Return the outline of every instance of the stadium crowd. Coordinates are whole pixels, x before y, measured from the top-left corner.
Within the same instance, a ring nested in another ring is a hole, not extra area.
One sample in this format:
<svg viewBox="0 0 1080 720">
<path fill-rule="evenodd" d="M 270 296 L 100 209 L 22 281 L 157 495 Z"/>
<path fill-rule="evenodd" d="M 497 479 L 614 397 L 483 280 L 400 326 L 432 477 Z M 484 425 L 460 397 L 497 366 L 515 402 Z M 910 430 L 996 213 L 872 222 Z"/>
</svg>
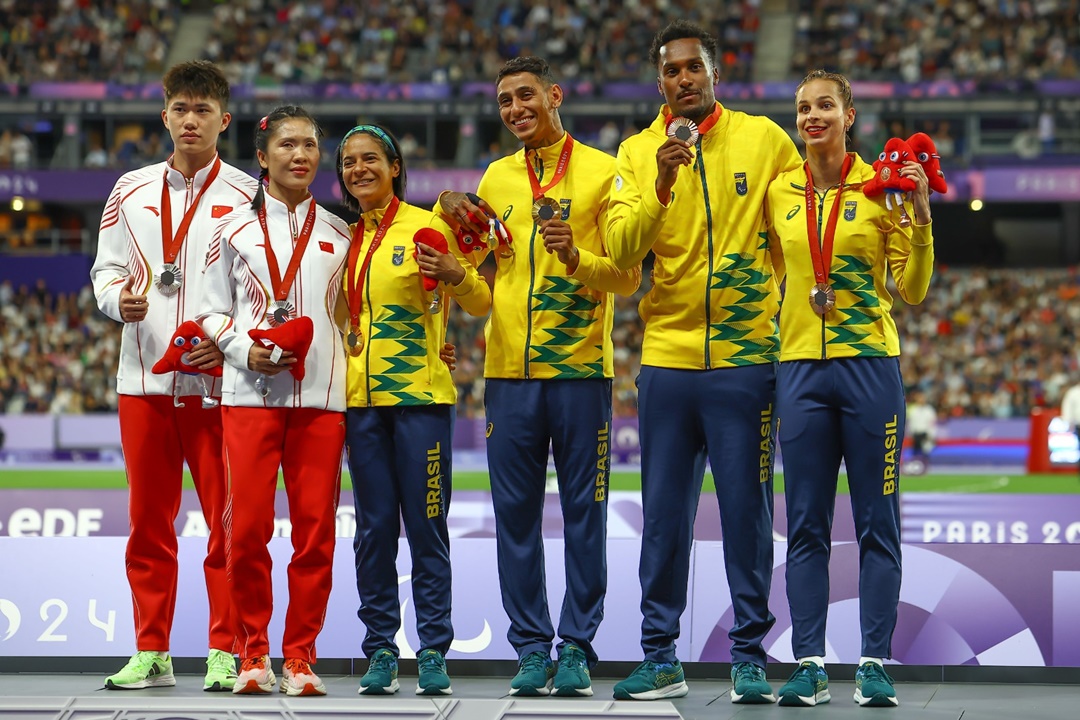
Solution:
<svg viewBox="0 0 1080 720">
<path fill-rule="evenodd" d="M 923 390 L 940 417 L 1025 417 L 1033 407 L 1057 407 L 1071 380 L 1080 373 L 1080 276 L 1075 269 L 1026 271 L 938 268 L 924 304 L 910 307 L 898 301 L 893 312 L 902 340 L 901 366 L 906 383 Z M 34 287 L 13 287 L 10 282 L 0 283 L 0 413 L 82 413 L 116 410 L 115 375 L 121 327 L 98 312 L 89 286 L 77 294 L 52 294 L 40 280 Z M 484 320 L 456 311 L 451 314 L 447 338 L 457 346 L 458 364 L 454 375 L 459 391 L 459 417 L 483 418 Z M 614 415 L 620 417 L 637 415 L 635 379 L 639 370 L 643 327 L 636 308 L 644 287 L 632 298 L 617 297 L 613 340 L 615 348 Z"/>
</svg>

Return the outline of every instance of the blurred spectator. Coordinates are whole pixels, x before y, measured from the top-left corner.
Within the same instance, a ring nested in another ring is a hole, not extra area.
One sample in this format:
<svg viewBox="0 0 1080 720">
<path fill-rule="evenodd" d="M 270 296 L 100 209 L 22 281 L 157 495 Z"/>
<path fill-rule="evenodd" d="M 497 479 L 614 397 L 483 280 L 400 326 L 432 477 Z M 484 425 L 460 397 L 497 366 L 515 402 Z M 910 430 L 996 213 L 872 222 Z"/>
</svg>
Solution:
<svg viewBox="0 0 1080 720">
<path fill-rule="evenodd" d="M 108 153 L 105 149 L 102 139 L 97 134 L 92 134 L 88 140 L 89 149 L 84 159 L 84 167 L 97 169 L 110 167 L 110 158 Z"/>
</svg>

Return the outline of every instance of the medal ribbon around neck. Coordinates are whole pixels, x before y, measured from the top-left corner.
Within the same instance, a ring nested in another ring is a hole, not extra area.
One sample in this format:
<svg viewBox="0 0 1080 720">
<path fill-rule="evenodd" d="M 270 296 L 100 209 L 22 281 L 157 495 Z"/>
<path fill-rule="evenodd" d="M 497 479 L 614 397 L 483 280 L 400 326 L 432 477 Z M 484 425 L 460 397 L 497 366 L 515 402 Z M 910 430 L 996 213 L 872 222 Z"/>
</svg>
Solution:
<svg viewBox="0 0 1080 720">
<path fill-rule="evenodd" d="M 704 136 L 718 121 L 721 115 L 721 107 L 717 104 L 713 110 L 701 123 L 697 125 L 697 129 L 699 136 Z M 679 116 L 675 116 L 671 113 L 670 108 L 664 107 L 665 119 L 665 129 Z"/>
<path fill-rule="evenodd" d="M 316 213 L 316 202 L 311 197 L 306 217 L 300 233 L 294 246 L 290 260 L 283 277 L 281 276 L 276 255 L 272 247 L 267 224 L 265 203 L 258 211 L 258 218 L 264 237 L 264 249 L 269 270 L 273 294 L 276 301 L 284 301 L 288 296 L 312 232 Z"/>
<path fill-rule="evenodd" d="M 173 264 L 178 254 L 202 198 L 216 178 L 220 170 L 221 160 L 217 157 L 207 176 L 203 185 L 193 202 L 184 215 L 175 236 L 173 235 L 170 193 L 169 183 L 167 179 L 168 169 L 163 180 L 160 213 L 161 211 L 162 244 L 164 264 Z"/>
<path fill-rule="evenodd" d="M 841 203 L 841 198 L 847 176 L 852 164 L 852 155 L 848 154 L 845 158 L 841 171 L 840 181 L 825 231 L 824 242 L 819 235 L 815 194 L 812 176 L 808 161 L 804 163 L 806 182 L 805 187 L 807 234 L 809 246 L 816 282 L 820 284 L 828 284 L 835 234 Z"/>
<path fill-rule="evenodd" d="M 572 137 L 566 132 L 566 139 L 556 165 L 555 171 L 551 181 L 542 187 L 532 166 L 527 157 L 525 163 L 528 173 L 534 201 L 541 199 L 545 193 L 559 183 L 566 174 L 573 149 L 574 142 Z M 538 154 L 539 150 L 533 151 Z"/>
<path fill-rule="evenodd" d="M 379 247 L 395 216 L 399 206 L 399 199 L 395 196 L 387 207 L 382 220 L 379 224 L 357 277 L 356 266 L 363 240 L 364 230 L 363 217 L 357 223 L 353 233 L 347 264 L 348 284 L 348 301 L 350 316 L 350 328 L 359 328 L 359 321 L 362 304 L 362 296 L 367 272 L 374 252 Z"/>
</svg>

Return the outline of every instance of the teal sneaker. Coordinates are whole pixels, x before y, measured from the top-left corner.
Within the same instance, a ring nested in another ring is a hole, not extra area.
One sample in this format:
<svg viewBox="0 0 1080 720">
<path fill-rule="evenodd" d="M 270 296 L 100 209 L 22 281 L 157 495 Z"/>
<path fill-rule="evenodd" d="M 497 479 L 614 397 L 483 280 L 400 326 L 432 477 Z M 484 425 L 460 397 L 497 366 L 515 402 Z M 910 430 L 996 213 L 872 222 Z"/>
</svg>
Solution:
<svg viewBox="0 0 1080 720">
<path fill-rule="evenodd" d="M 236 661 L 232 654 L 221 650 L 211 649 L 206 662 L 207 670 L 204 680 L 204 691 L 211 692 L 230 692 L 233 688 L 237 679 Z"/>
<path fill-rule="evenodd" d="M 566 644 L 559 650 L 559 655 L 552 694 L 559 696 L 592 696 L 593 692 L 587 658 L 583 650 L 576 645 Z"/>
<path fill-rule="evenodd" d="M 650 700 L 682 697 L 688 694 L 688 687 L 685 681 L 683 668 L 677 659 L 672 662 L 658 663 L 646 660 L 638 666 L 628 678 L 616 684 L 614 690 L 614 699 L 627 700 Z"/>
<path fill-rule="evenodd" d="M 518 672 L 511 682 L 510 694 L 524 696 L 547 696 L 551 692 L 555 670 L 553 663 L 548 655 L 539 651 L 527 655 L 520 660 Z"/>
<path fill-rule="evenodd" d="M 437 649 L 426 649 L 421 651 L 417 657 L 419 676 L 416 692 L 417 695 L 451 695 L 452 691 L 444 657 Z"/>
<path fill-rule="evenodd" d="M 370 657 L 368 670 L 361 679 L 360 687 L 357 693 L 363 695 L 384 695 L 395 694 L 399 690 L 397 657 L 388 649 L 379 649 Z"/>
<path fill-rule="evenodd" d="M 776 702 L 776 698 L 769 683 L 767 682 L 764 669 L 751 662 L 744 662 L 733 663 L 731 674 L 733 685 L 730 696 L 733 703 L 748 704 L 770 704 Z"/>
<path fill-rule="evenodd" d="M 830 702 L 831 696 L 828 687 L 828 677 L 825 669 L 811 661 L 805 661 L 798 667 L 779 691 L 779 706 L 812 706 Z"/>
<path fill-rule="evenodd" d="M 133 655 L 125 666 L 117 673 L 106 678 L 105 687 L 111 690 L 131 690 L 153 687 L 176 686 L 170 654 L 145 651 L 139 651 Z"/>
<path fill-rule="evenodd" d="M 892 679 L 878 663 L 868 661 L 859 666 L 855 675 L 856 689 L 854 695 L 855 702 L 864 707 L 890 707 L 899 705 Z"/>
</svg>

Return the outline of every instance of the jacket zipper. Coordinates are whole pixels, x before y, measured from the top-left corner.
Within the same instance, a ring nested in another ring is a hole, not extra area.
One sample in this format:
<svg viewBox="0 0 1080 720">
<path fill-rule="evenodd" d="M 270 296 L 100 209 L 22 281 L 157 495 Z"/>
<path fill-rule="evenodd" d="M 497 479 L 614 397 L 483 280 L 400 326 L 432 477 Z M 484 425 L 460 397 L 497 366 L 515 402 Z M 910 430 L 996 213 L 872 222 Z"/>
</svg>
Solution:
<svg viewBox="0 0 1080 720">
<path fill-rule="evenodd" d="M 710 201 L 702 150 L 702 139 L 700 136 L 696 144 L 697 155 L 696 160 L 701 180 L 707 223 L 708 261 L 708 274 L 706 279 L 705 298 L 705 312 L 706 320 L 704 354 L 705 368 L 711 369 L 710 335 L 711 331 L 711 284 L 714 270 L 713 259 L 713 226 Z"/>
<path fill-rule="evenodd" d="M 823 244 L 822 228 L 824 213 L 825 199 L 830 189 L 826 189 L 823 193 L 818 196 L 819 204 L 817 215 L 818 233 L 819 244 Z M 824 360 L 827 359 L 826 346 L 826 317 L 823 313 L 821 316 L 821 355 L 820 359 Z M 823 269 L 828 273 L 832 270 L 827 267 Z M 831 264 L 831 257 L 829 261 Z M 822 258 L 824 262 L 824 256 Z"/>
</svg>

